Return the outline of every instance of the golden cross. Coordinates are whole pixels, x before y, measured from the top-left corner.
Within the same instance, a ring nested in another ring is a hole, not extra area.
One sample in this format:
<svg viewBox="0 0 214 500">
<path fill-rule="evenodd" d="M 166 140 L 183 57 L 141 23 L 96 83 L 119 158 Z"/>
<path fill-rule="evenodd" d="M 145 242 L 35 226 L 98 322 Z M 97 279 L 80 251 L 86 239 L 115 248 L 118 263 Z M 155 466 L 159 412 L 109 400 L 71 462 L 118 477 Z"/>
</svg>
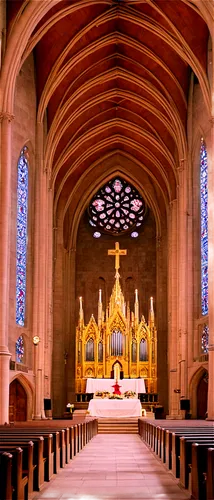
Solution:
<svg viewBox="0 0 214 500">
<path fill-rule="evenodd" d="M 115 245 L 115 249 L 109 249 L 108 251 L 108 255 L 114 255 L 115 257 L 115 265 L 116 273 L 119 270 L 120 266 L 120 256 L 123 255 L 127 255 L 127 250 L 125 249 L 120 249 L 119 246 L 119 242 L 116 242 Z"/>
</svg>

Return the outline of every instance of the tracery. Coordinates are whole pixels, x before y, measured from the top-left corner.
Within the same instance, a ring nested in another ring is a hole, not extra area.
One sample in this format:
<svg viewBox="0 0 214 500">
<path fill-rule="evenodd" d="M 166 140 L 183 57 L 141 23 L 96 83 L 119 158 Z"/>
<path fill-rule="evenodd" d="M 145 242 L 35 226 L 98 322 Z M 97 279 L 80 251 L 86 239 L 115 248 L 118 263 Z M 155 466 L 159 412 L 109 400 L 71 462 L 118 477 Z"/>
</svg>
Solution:
<svg viewBox="0 0 214 500">
<path fill-rule="evenodd" d="M 145 202 L 137 190 L 124 180 L 123 180 L 118 177 L 110 181 L 99 190 L 93 198 L 88 209 L 89 217 L 89 223 L 95 228 L 100 230 L 94 232 L 94 237 L 97 238 L 101 236 L 101 232 L 106 232 L 117 235 L 134 229 L 131 234 L 132 237 L 137 237 L 138 233 L 136 229 L 142 225 L 145 213 Z"/>
</svg>

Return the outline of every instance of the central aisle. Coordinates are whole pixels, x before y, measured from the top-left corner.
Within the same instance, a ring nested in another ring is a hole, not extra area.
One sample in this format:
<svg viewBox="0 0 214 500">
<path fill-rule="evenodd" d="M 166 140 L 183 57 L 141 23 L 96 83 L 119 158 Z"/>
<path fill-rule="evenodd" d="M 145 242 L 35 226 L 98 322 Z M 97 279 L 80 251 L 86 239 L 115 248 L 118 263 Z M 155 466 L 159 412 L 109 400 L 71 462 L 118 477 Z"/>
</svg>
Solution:
<svg viewBox="0 0 214 500">
<path fill-rule="evenodd" d="M 155 457 L 142 441 L 138 435 L 120 434 L 97 434 L 87 446 L 40 492 L 33 496 L 33 499 L 47 499 L 56 500 L 60 499 L 79 500 L 100 500 L 104 499 L 115 500 L 129 500 L 136 499 L 151 500 L 155 499 L 168 500 L 185 500 L 191 497 L 179 487 L 171 474 L 166 471 L 164 467 Z"/>
</svg>

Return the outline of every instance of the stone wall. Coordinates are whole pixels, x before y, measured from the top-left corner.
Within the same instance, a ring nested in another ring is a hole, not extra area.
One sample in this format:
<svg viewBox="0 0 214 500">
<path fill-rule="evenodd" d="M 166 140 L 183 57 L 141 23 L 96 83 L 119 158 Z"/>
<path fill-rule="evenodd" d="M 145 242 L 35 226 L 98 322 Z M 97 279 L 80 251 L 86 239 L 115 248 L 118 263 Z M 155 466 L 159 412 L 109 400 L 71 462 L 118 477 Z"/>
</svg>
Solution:
<svg viewBox="0 0 214 500">
<path fill-rule="evenodd" d="M 12 355 L 10 359 L 15 360 L 15 344 L 18 337 L 22 334 L 24 338 L 26 355 L 25 358 L 25 363 L 31 370 L 33 365 L 32 336 L 32 312 L 33 268 L 33 234 L 34 220 L 33 216 L 34 212 L 35 172 L 35 135 L 36 113 L 36 95 L 34 73 L 34 64 L 33 55 L 31 54 L 22 67 L 17 77 L 16 83 L 15 96 L 14 113 L 15 117 L 12 123 L 12 155 L 13 169 L 12 182 L 11 205 L 11 250 L 10 273 L 10 299 L 9 322 L 9 350 Z M 15 300 L 16 294 L 16 226 L 17 204 L 17 164 L 22 148 L 27 144 L 29 151 L 29 188 L 28 211 L 28 229 L 27 264 L 27 292 L 26 315 L 26 322 L 24 327 L 16 326 L 16 304 Z"/>
</svg>

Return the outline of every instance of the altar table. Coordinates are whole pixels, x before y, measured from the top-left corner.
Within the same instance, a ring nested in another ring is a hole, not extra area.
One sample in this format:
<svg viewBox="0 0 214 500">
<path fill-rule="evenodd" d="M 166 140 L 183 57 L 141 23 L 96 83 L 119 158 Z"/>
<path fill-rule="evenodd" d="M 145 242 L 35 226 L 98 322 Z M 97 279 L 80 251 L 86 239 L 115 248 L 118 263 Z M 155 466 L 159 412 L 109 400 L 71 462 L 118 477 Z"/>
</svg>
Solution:
<svg viewBox="0 0 214 500">
<path fill-rule="evenodd" d="M 131 417 L 138 417 L 142 415 L 142 409 L 141 404 L 138 398 L 130 399 L 122 399 L 122 400 L 103 398 L 105 399 L 92 399 L 89 403 L 88 410 L 91 416 L 104 417 L 118 417 L 122 418 Z"/>
<path fill-rule="evenodd" d="M 89 378 L 87 379 L 86 388 L 86 393 L 95 393 L 98 391 L 107 391 L 111 393 L 114 391 L 113 386 L 115 383 L 114 379 L 97 379 Z M 146 393 L 145 384 L 144 379 L 140 378 L 141 379 L 123 379 L 118 381 L 118 383 L 120 387 L 120 392 L 123 393 L 129 390 L 133 391 L 137 394 L 144 393 Z"/>
</svg>

